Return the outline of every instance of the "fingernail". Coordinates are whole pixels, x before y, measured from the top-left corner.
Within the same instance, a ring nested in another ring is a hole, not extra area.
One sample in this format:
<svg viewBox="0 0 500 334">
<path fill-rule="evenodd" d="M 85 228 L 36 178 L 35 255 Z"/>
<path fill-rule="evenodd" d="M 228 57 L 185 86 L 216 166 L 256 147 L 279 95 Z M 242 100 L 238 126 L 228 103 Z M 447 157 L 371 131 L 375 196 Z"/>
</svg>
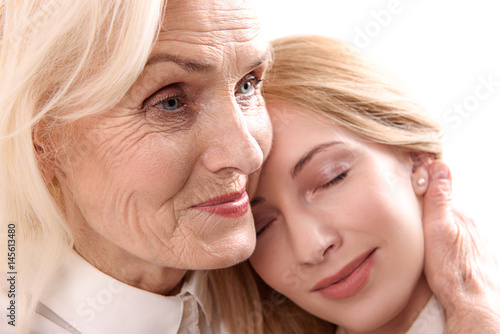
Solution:
<svg viewBox="0 0 500 334">
<path fill-rule="evenodd" d="M 445 165 L 442 163 L 436 163 L 431 166 L 431 174 L 433 178 L 438 179 L 448 179 L 449 177 L 449 170 L 446 165 Z"/>
</svg>

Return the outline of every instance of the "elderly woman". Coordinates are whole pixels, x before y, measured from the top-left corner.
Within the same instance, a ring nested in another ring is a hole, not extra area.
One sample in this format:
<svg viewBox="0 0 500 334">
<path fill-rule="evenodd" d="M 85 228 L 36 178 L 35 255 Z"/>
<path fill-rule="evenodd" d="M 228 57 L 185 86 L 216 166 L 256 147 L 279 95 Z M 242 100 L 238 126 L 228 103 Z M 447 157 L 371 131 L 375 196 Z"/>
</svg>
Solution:
<svg viewBox="0 0 500 334">
<path fill-rule="evenodd" d="M 9 315 L 0 322 L 2 331 L 17 329 L 18 333 L 221 333 L 234 328 L 239 320 L 223 308 L 227 295 L 223 276 L 193 270 L 228 267 L 249 257 L 255 247 L 255 232 L 246 189 L 248 176 L 259 168 L 270 149 L 271 132 L 259 85 L 270 60 L 268 46 L 260 36 L 255 14 L 246 2 L 226 0 L 157 0 L 25 1 L 0 1 L 1 48 L 0 53 L 0 163 L 2 242 L 2 257 L 2 308 Z M 450 306 L 450 313 L 468 321 L 460 307 L 491 289 L 483 284 L 473 296 L 465 295 Z M 443 259 L 454 265 L 458 259 L 442 256 L 451 237 L 437 244 L 433 255 L 436 277 L 443 274 L 437 263 Z M 436 225 L 450 226 L 449 222 L 438 217 Z M 441 282 L 455 274 L 447 273 Z"/>
<path fill-rule="evenodd" d="M 4 4 L 2 16 L 3 33 L 1 82 L 2 138 L 2 222 L 10 222 L 16 241 L 15 270 L 16 274 L 15 323 L 25 333 L 27 319 L 34 308 L 38 314 L 32 328 L 43 334 L 62 327 L 71 332 L 128 333 L 183 332 L 199 326 L 217 332 L 222 331 L 201 275 L 186 276 L 187 270 L 225 267 L 246 259 L 254 249 L 255 234 L 246 192 L 247 176 L 259 168 L 270 147 L 270 127 L 259 85 L 269 61 L 268 44 L 261 37 L 254 12 L 244 3 L 227 1 L 169 1 L 166 7 L 163 1 L 62 1 L 17 1 Z M 67 256 L 64 266 L 53 276 L 53 271 L 61 256 Z M 76 253 L 68 252 L 70 244 Z"/>
</svg>

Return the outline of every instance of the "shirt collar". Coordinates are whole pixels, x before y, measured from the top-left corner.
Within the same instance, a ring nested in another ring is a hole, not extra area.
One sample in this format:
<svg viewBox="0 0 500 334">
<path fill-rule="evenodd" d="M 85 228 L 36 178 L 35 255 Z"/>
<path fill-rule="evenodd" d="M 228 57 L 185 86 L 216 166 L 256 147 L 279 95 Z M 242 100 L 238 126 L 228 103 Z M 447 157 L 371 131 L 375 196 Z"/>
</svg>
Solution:
<svg viewBox="0 0 500 334">
<path fill-rule="evenodd" d="M 195 297 L 203 312 L 207 320 L 208 324 L 211 324 L 212 320 L 214 303 L 213 305 L 213 296 L 211 295 L 211 291 L 209 287 L 208 276 L 208 271 L 194 271 L 187 274 L 180 294 L 187 292 Z"/>
<path fill-rule="evenodd" d="M 444 310 L 442 306 L 434 295 L 429 299 L 429 300 L 425 307 L 421 312 L 418 317 L 412 325 L 407 334 L 439 334 L 444 333 L 445 328 L 444 325 L 446 320 Z"/>
<path fill-rule="evenodd" d="M 187 292 L 193 296 L 201 307 L 208 322 L 212 321 L 212 305 L 206 272 L 194 272 L 189 274 L 179 294 L 175 296 L 164 296 L 139 289 L 123 283 L 103 273 L 79 256 L 76 252 L 72 251 L 44 292 L 40 301 L 78 331 L 85 334 L 104 333 L 171 333 L 173 329 L 178 329 L 182 320 L 183 305 L 183 299 Z"/>
</svg>

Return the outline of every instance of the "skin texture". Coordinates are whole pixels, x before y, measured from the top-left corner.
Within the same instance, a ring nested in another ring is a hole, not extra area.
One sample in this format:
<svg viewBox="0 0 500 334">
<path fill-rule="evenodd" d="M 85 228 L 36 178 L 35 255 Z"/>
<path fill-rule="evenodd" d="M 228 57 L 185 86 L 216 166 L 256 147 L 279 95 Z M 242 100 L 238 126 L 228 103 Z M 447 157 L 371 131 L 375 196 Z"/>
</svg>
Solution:
<svg viewBox="0 0 500 334">
<path fill-rule="evenodd" d="M 287 125 L 274 134 L 273 150 L 263 167 L 252 207 L 258 235 L 257 247 L 250 261 L 257 273 L 274 289 L 285 295 L 307 311 L 347 329 L 349 333 L 383 333 L 405 331 L 411 326 L 415 316 L 425 305 L 431 293 L 423 275 L 424 253 L 424 240 L 422 222 L 421 196 L 425 191 L 427 185 L 416 185 L 419 178 L 427 179 L 427 165 L 407 152 L 365 141 L 352 133 L 298 107 L 280 104 L 267 106 L 275 125 L 280 113 L 286 113 Z M 375 248 L 373 269 L 365 286 L 354 295 L 340 300 L 332 300 L 312 290 L 318 282 L 338 272 L 341 268 L 360 255 Z M 291 172 L 299 160 L 320 144 L 340 142 L 317 151 L 293 176 Z"/>
<path fill-rule="evenodd" d="M 237 218 L 225 218 L 192 207 L 197 204 L 218 196 L 235 192 L 246 186 L 247 176 L 260 167 L 270 148 L 271 129 L 258 82 L 264 74 L 269 58 L 268 44 L 261 38 L 255 13 L 241 2 L 168 0 L 164 25 L 142 75 L 116 107 L 98 116 L 81 119 L 68 130 L 75 143 L 59 151 L 57 167 L 54 172 L 62 190 L 67 216 L 75 236 L 75 249 L 92 264 L 102 271 L 130 285 L 161 294 L 177 293 L 186 270 L 225 267 L 246 259 L 254 249 L 255 235 L 253 220 L 250 211 Z"/>
<path fill-rule="evenodd" d="M 471 333 L 499 333 L 500 326 L 500 272 L 497 260 L 484 241 L 480 237 L 473 220 L 452 208 L 452 188 L 451 175 L 447 166 L 441 161 L 436 161 L 430 167 L 430 174 L 429 187 L 425 195 L 423 204 L 424 218 L 425 249 L 426 253 L 425 264 L 425 273 L 430 286 L 445 308 L 446 314 L 446 333 L 460 334 Z"/>
<path fill-rule="evenodd" d="M 191 210 L 190 205 L 224 193 L 232 192 L 245 182 L 247 174 L 257 166 L 269 150 L 270 142 L 269 124 L 259 91 L 254 99 L 236 99 L 234 95 L 242 79 L 253 70 L 245 68 L 247 64 L 258 62 L 266 53 L 267 44 L 260 39 L 255 14 L 247 8 L 236 8 L 226 1 L 187 1 L 169 0 L 168 4 L 167 31 L 163 31 L 143 74 L 117 107 L 101 116 L 82 120 L 66 131 L 75 145 L 64 144 L 53 159 L 56 163 L 43 171 L 48 181 L 54 173 L 62 187 L 66 213 L 75 237 L 77 251 L 96 267 L 126 283 L 151 291 L 166 294 L 175 293 L 187 269 L 221 267 L 237 262 L 250 254 L 254 240 L 253 222 L 246 216 L 233 220 Z M 424 216 L 426 247 L 425 271 L 432 288 L 446 308 L 448 333 L 461 333 L 497 333 L 499 326 L 500 310 L 497 303 L 500 297 L 496 267 L 476 239 L 468 233 L 476 231 L 467 218 L 451 215 L 450 193 L 444 190 L 452 184 L 448 177 L 445 181 L 430 179 L 429 186 L 433 195 L 425 195 Z M 175 94 L 176 82 L 188 98 L 183 101 L 190 106 L 189 113 L 172 115 L 151 107 L 154 93 L 160 93 L 157 99 Z M 202 74 L 160 59 L 164 52 L 174 56 L 215 64 L 216 68 Z M 264 71 L 265 65 L 254 69 L 257 77 Z"/>
</svg>

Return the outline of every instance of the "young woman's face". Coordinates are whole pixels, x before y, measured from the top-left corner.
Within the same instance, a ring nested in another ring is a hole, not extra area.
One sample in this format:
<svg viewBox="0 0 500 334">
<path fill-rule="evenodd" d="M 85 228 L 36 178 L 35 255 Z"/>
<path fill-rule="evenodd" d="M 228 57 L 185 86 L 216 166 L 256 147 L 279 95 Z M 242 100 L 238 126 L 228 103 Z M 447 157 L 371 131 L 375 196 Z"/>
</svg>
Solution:
<svg viewBox="0 0 500 334">
<path fill-rule="evenodd" d="M 355 331 L 367 331 L 380 328 L 396 316 L 402 315 L 411 324 L 415 304 L 424 304 L 430 295 L 422 274 L 424 254 L 424 245 L 419 195 L 426 190 L 416 184 L 416 178 L 426 174 L 425 167 L 414 165 L 410 154 L 367 141 L 317 116 L 307 114 L 299 108 L 282 105 L 272 105 L 268 107 L 275 130 L 272 151 L 263 168 L 252 204 L 257 233 L 257 248 L 250 260 L 253 267 L 266 283 L 292 300 L 306 310 L 324 319 Z M 392 322 L 392 329 L 405 325 Z"/>
</svg>

